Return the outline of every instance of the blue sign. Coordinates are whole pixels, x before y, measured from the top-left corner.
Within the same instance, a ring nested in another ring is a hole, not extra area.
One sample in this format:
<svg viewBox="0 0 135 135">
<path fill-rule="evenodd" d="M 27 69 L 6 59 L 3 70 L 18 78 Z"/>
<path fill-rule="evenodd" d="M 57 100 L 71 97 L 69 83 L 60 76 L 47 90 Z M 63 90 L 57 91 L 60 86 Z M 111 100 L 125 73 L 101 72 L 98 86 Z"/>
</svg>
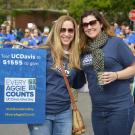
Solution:
<svg viewBox="0 0 135 135">
<path fill-rule="evenodd" d="M 5 49 L 0 49 L 0 123 L 3 124 L 22 124 L 43 123 L 45 119 L 45 109 L 46 77 L 46 50 L 40 49 L 9 49 L 3 48 Z"/>
</svg>

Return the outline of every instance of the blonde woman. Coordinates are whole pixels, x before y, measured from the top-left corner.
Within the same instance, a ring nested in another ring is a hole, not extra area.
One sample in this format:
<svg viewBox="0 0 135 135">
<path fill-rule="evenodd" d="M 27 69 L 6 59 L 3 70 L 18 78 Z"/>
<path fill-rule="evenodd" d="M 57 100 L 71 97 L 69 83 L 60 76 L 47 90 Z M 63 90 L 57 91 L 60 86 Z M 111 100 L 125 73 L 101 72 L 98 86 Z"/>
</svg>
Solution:
<svg viewBox="0 0 135 135">
<path fill-rule="evenodd" d="M 71 135 L 72 133 L 72 112 L 70 106 L 70 100 L 67 88 L 66 87 L 63 77 L 61 73 L 61 69 L 60 65 L 63 64 L 67 76 L 70 83 L 71 87 L 78 88 L 82 87 L 82 86 L 85 81 L 78 82 L 79 78 L 83 78 L 84 76 L 80 69 L 80 64 L 79 49 L 78 42 L 79 38 L 78 27 L 75 20 L 72 17 L 68 16 L 61 16 L 54 25 L 48 37 L 47 44 L 48 48 L 47 63 L 47 73 L 46 92 L 47 90 L 46 97 L 46 114 L 45 123 L 40 125 L 29 125 L 30 133 L 32 135 Z"/>
</svg>

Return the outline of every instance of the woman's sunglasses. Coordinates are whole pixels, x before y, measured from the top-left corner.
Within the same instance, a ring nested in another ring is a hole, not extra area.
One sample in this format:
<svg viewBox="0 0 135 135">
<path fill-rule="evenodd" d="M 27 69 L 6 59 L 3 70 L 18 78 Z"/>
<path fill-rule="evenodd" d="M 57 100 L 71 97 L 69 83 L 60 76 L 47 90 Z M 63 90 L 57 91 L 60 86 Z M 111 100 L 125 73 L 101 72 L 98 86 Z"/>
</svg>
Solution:
<svg viewBox="0 0 135 135">
<path fill-rule="evenodd" d="M 91 26 L 97 25 L 96 24 L 98 20 L 93 20 L 91 21 L 87 22 L 89 23 L 82 23 L 82 25 L 85 29 L 86 28 L 90 25 Z"/>
<path fill-rule="evenodd" d="M 72 34 L 74 31 L 74 29 L 72 28 L 61 28 L 60 32 L 62 33 L 66 33 L 64 32 L 68 31 L 68 33 Z"/>
</svg>

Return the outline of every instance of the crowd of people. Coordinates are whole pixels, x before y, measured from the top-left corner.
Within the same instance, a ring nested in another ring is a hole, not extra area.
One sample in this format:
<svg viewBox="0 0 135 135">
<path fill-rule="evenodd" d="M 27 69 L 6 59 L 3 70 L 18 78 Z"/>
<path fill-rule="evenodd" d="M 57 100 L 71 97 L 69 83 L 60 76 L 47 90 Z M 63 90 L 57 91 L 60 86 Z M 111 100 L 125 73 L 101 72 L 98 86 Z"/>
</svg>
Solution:
<svg viewBox="0 0 135 135">
<path fill-rule="evenodd" d="M 43 30 L 44 31 L 40 31 L 36 25 L 37 24 L 32 23 L 28 23 L 27 26 L 23 32 L 21 29 L 22 28 L 16 29 L 12 29 L 11 25 L 9 25 L 11 24 L 7 22 L 9 21 L 6 21 L 1 25 L 0 30 L 0 48 L 36 48 L 36 47 L 44 45 L 47 39 L 47 37 L 49 33 L 49 27 L 45 26 Z"/>
<path fill-rule="evenodd" d="M 66 15 L 61 17 L 55 22 L 46 40 L 43 35 L 39 31 L 37 27 L 31 30 L 29 27 L 25 29 L 25 34 L 18 41 L 25 47 L 31 48 L 46 44 L 47 52 L 47 59 L 46 100 L 46 114 L 45 123 L 28 125 L 30 133 L 30 135 L 72 135 L 72 112 L 70 104 L 70 100 L 65 82 L 61 72 L 61 65 L 63 65 L 70 84 L 73 88 L 77 89 L 83 86 L 85 82 L 85 77 L 88 82 L 88 88 L 92 103 L 92 115 L 88 117 L 92 120 L 92 124 L 94 132 L 94 135 L 130 135 L 132 127 L 134 120 L 134 104 L 130 86 L 133 82 L 133 78 L 135 75 L 135 58 L 134 54 L 135 42 L 135 35 L 130 26 L 128 25 L 118 27 L 118 25 L 114 23 L 110 25 L 108 22 L 100 12 L 94 9 L 84 12 L 81 17 L 79 27 L 74 19 L 70 16 Z M 7 27 L 1 25 L 1 37 L 4 37 L 1 42 L 1 48 L 9 47 L 8 43 L 13 42 L 10 46 L 15 47 L 16 37 L 12 33 L 8 37 Z M 49 32 L 46 28 L 44 31 Z"/>
<path fill-rule="evenodd" d="M 111 27 L 115 32 L 116 36 L 122 38 L 127 45 L 129 46 L 135 56 L 135 31 L 133 31 L 133 24 L 129 24 L 125 22 L 122 23 L 118 25 L 117 23 L 111 23 Z"/>
</svg>

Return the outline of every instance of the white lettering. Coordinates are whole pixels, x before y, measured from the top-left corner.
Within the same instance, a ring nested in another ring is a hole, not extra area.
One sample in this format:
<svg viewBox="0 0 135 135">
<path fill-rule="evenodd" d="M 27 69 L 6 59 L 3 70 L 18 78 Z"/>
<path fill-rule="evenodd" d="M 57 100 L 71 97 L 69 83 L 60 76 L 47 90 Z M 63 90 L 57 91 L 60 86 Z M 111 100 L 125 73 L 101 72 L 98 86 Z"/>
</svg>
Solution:
<svg viewBox="0 0 135 135">
<path fill-rule="evenodd" d="M 11 54 L 11 58 L 12 58 L 16 59 L 14 58 L 21 59 L 36 59 L 36 56 L 31 54 L 30 55 L 22 54 Z"/>
</svg>

